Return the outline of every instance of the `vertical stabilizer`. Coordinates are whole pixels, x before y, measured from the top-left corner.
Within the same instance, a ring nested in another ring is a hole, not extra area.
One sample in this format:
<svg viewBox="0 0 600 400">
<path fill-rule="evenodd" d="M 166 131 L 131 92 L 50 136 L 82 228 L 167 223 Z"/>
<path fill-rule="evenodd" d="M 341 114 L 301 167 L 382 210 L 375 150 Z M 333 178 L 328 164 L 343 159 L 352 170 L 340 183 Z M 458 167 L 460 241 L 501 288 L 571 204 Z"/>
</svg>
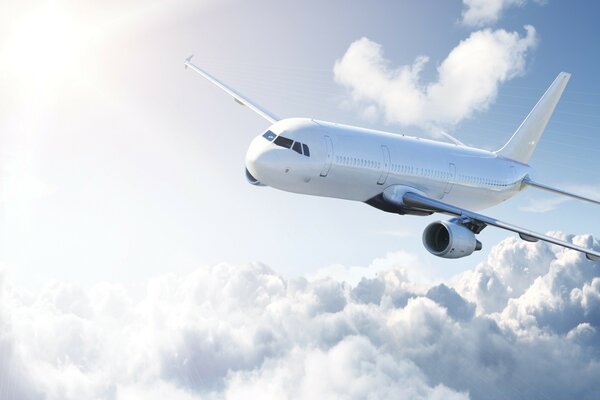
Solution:
<svg viewBox="0 0 600 400">
<path fill-rule="evenodd" d="M 510 139 L 500 150 L 496 151 L 498 155 L 524 163 L 528 163 L 537 144 L 542 135 L 547 124 L 570 78 L 570 74 L 565 72 L 561 72 L 544 94 Z"/>
</svg>

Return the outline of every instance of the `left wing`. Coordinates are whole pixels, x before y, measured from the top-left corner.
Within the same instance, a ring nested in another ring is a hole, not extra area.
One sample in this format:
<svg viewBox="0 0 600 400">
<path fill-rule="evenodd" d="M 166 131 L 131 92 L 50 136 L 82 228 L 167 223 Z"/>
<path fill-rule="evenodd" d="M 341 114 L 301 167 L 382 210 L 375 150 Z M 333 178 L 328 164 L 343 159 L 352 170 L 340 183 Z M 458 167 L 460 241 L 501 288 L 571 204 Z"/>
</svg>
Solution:
<svg viewBox="0 0 600 400">
<path fill-rule="evenodd" d="M 241 105 L 246 106 L 271 123 L 277 122 L 278 118 L 273 115 L 262 108 L 255 103 L 246 98 L 211 75 L 207 72 L 198 67 L 191 62 L 193 55 L 187 58 L 184 64 L 186 69 L 189 68 L 196 72 L 215 85 L 233 97 L 235 101 Z"/>
<path fill-rule="evenodd" d="M 462 224 L 467 226 L 471 225 L 477 233 L 487 225 L 495 226 L 504 229 L 517 233 L 524 240 L 532 242 L 536 242 L 540 240 L 578 251 L 584 253 L 589 260 L 594 261 L 600 260 L 600 252 L 589 249 L 579 246 L 545 235 L 541 234 L 507 223 L 503 222 L 491 217 L 486 216 L 473 212 L 412 192 L 405 192 L 402 197 L 404 205 L 418 209 L 448 214 L 458 217 Z"/>
</svg>

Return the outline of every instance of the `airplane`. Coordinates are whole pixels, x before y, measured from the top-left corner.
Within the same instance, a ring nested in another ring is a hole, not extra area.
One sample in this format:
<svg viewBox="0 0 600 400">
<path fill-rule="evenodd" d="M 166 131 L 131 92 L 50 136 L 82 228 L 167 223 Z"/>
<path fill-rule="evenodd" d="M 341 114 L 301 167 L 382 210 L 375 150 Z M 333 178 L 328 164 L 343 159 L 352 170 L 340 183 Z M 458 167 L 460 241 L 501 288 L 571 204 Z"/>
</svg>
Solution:
<svg viewBox="0 0 600 400">
<path fill-rule="evenodd" d="M 424 216 L 439 213 L 450 215 L 452 219 L 433 222 L 426 227 L 422 236 L 423 245 L 433 255 L 449 259 L 464 257 L 482 249 L 482 243 L 475 237 L 488 225 L 517 233 L 521 239 L 530 242 L 544 241 L 583 253 L 591 261 L 600 261 L 600 252 L 532 231 L 476 212 L 503 202 L 528 187 L 532 187 L 596 204 L 600 201 L 575 194 L 534 181 L 531 177 L 533 169 L 528 163 L 570 78 L 570 73 L 560 73 L 505 145 L 495 152 L 467 146 L 448 135 L 452 143 L 438 141 L 306 118 L 290 118 L 280 119 L 240 94 L 191 62 L 193 55 L 185 59 L 184 67 L 194 71 L 230 95 L 236 102 L 249 108 L 272 125 L 252 140 L 246 155 L 246 179 L 253 185 L 270 187 L 294 193 L 336 198 L 363 202 L 380 210 L 396 214 Z"/>
</svg>

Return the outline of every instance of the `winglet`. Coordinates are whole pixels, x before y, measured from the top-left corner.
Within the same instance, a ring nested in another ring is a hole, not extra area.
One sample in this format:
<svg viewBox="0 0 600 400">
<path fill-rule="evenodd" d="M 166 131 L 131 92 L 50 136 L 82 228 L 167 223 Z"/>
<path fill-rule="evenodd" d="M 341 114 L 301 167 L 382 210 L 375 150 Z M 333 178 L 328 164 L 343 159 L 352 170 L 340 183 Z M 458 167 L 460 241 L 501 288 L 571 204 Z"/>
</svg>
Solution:
<svg viewBox="0 0 600 400">
<path fill-rule="evenodd" d="M 192 61 L 191 60 L 194 56 L 193 54 L 191 55 L 185 59 L 185 63 L 184 64 L 186 70 L 188 68 L 188 64 Z"/>
</svg>

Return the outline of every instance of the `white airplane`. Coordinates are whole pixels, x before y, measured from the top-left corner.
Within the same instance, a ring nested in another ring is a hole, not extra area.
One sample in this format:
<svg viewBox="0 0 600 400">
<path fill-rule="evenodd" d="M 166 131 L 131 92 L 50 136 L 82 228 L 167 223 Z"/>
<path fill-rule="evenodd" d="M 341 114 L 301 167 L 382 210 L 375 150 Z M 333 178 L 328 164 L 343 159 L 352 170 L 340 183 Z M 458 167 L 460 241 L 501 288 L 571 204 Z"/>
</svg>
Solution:
<svg viewBox="0 0 600 400">
<path fill-rule="evenodd" d="M 445 258 L 464 258 L 483 247 L 475 236 L 489 225 L 515 232 L 524 240 L 534 242 L 541 240 L 581 252 L 591 261 L 600 261 L 600 252 L 528 230 L 475 212 L 503 202 L 529 186 L 597 204 L 599 201 L 574 194 L 533 181 L 530 176 L 533 170 L 528 163 L 570 77 L 568 73 L 560 73 L 507 143 L 500 149 L 493 152 L 466 146 L 455 139 L 450 143 L 446 143 L 306 118 L 293 118 L 279 119 L 224 84 L 192 63 L 190 57 L 185 60 L 185 65 L 228 93 L 240 104 L 248 107 L 269 122 L 272 126 L 252 140 L 246 156 L 246 176 L 251 185 L 266 186 L 296 193 L 360 201 L 384 211 L 398 214 L 423 215 L 441 213 L 453 216 L 450 220 L 433 222 L 424 229 L 423 240 L 425 248 L 434 255 Z"/>
</svg>

